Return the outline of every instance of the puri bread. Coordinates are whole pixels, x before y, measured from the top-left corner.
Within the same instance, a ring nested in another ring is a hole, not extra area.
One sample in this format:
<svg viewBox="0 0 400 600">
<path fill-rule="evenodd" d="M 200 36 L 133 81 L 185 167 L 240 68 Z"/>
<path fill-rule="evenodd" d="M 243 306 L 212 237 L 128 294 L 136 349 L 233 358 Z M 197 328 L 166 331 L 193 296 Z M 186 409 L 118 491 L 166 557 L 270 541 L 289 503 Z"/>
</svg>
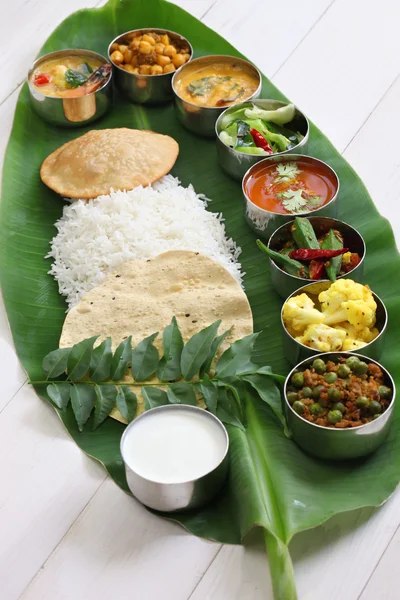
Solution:
<svg viewBox="0 0 400 600">
<path fill-rule="evenodd" d="M 169 136 L 149 131 L 121 128 L 114 129 L 93 130 L 63 145 L 47 157 L 42 164 L 40 171 L 40 177 L 45 184 L 60 195 L 70 198 L 91 199 L 108 193 L 112 190 L 130 190 L 140 185 L 145 186 L 152 184 L 170 171 L 178 157 L 179 149 L 178 143 Z"/>
</svg>

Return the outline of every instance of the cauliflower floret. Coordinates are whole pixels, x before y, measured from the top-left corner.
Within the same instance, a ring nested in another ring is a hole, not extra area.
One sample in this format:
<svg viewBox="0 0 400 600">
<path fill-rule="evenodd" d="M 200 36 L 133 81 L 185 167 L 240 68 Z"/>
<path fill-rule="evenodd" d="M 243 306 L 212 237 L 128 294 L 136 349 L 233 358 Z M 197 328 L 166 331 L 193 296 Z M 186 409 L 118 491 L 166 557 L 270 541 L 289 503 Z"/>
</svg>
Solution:
<svg viewBox="0 0 400 600">
<path fill-rule="evenodd" d="M 294 338 L 299 342 L 311 348 L 313 348 L 322 352 L 337 351 L 342 349 L 342 344 L 346 339 L 347 335 L 344 329 L 330 327 L 322 323 L 320 324 L 315 324 L 308 326 L 303 335 Z"/>
<path fill-rule="evenodd" d="M 375 327 L 370 330 L 367 326 L 361 330 L 357 330 L 353 325 L 347 322 L 343 322 L 338 324 L 337 326 L 347 331 L 347 337 L 351 340 L 358 341 L 366 343 L 373 341 L 379 334 L 379 330 Z"/>
<path fill-rule="evenodd" d="M 314 303 L 308 295 L 303 293 L 289 299 L 284 305 L 283 310 L 283 320 L 285 325 L 291 334 L 292 336 L 292 332 L 303 333 L 310 324 L 316 324 L 320 323 L 325 319 L 321 312 L 314 308 Z"/>
<path fill-rule="evenodd" d="M 369 287 L 355 282 L 349 279 L 340 279 L 330 285 L 328 290 L 320 293 L 318 298 L 320 302 L 325 324 L 332 325 L 342 322 L 348 322 L 353 325 L 356 330 L 361 332 L 366 328 L 371 328 L 375 325 L 376 317 L 376 310 L 377 306 Z"/>
<path fill-rule="evenodd" d="M 345 351 L 353 351 L 361 348 L 365 346 L 366 344 L 364 341 L 356 340 L 349 338 L 348 338 L 343 341 L 342 350 Z"/>
</svg>

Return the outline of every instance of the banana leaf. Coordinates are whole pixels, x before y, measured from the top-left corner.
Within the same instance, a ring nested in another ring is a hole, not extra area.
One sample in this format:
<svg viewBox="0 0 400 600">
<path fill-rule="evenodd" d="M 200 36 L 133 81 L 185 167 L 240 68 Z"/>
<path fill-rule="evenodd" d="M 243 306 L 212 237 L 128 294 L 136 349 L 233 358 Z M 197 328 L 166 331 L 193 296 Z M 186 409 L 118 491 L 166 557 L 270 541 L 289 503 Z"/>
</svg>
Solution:
<svg viewBox="0 0 400 600">
<path fill-rule="evenodd" d="M 203 509 L 169 516 L 197 535 L 226 543 L 240 543 L 248 531 L 256 526 L 263 528 L 272 574 L 275 597 L 282 600 L 294 600 L 296 596 L 292 568 L 287 546 L 296 533 L 317 526 L 335 514 L 363 507 L 380 505 L 394 490 L 400 478 L 400 459 L 399 406 L 390 436 L 380 450 L 368 458 L 350 463 L 331 464 L 307 456 L 290 440 L 285 437 L 278 421 L 268 406 L 249 394 L 243 399 L 247 420 L 246 431 L 230 426 L 230 478 L 224 491 L 216 501 Z M 62 214 L 63 201 L 40 182 L 39 168 L 45 157 L 62 144 L 84 133 L 86 129 L 70 130 L 51 127 L 34 114 L 29 104 L 28 90 L 25 84 L 20 94 L 4 164 L 0 221 L 0 273 L 3 296 L 17 354 L 31 380 L 42 378 L 41 359 L 57 346 L 67 307 L 48 271 L 50 262 L 44 258 L 49 249 L 49 242 L 56 232 L 54 223 Z M 125 127 L 149 129 L 173 136 L 180 145 L 180 157 L 172 172 L 186 186 L 192 183 L 196 190 L 213 199 L 209 210 L 225 214 L 227 235 L 232 236 L 242 248 L 241 263 L 246 274 L 244 282 L 253 313 L 255 330 L 262 332 L 257 341 L 256 362 L 271 365 L 275 372 L 286 374 L 289 368 L 283 352 L 279 319 L 281 301 L 271 287 L 266 260 L 257 248 L 254 235 L 244 221 L 240 184 L 232 180 L 221 171 L 216 160 L 215 141 L 194 136 L 179 125 L 172 104 L 156 107 L 134 106 L 116 94 L 114 110 L 97 124 L 96 128 Z M 400 270 L 400 260 L 390 225 L 377 211 L 361 180 L 321 132 L 312 123 L 308 153 L 326 161 L 336 170 L 340 179 L 340 218 L 357 227 L 366 239 L 367 255 L 364 281 L 385 301 L 390 315 L 383 363 L 400 383 L 400 348 L 396 332 L 400 326 L 400 280 L 392 275 Z M 65 20 L 47 40 L 40 54 L 62 48 L 83 47 L 105 54 L 110 40 L 127 29 L 154 26 L 178 31 L 191 40 L 196 56 L 213 53 L 241 56 L 229 43 L 183 10 L 162 0 L 111 0 L 103 8 L 78 11 Z M 82 450 L 103 463 L 109 474 L 121 488 L 128 492 L 118 443 L 125 426 L 109 418 L 94 432 L 90 421 L 80 434 L 71 410 L 58 412 L 65 426 Z M 264 76 L 262 97 L 286 99 Z M 47 399 L 44 388 L 37 386 L 36 390 L 42 398 Z"/>
</svg>

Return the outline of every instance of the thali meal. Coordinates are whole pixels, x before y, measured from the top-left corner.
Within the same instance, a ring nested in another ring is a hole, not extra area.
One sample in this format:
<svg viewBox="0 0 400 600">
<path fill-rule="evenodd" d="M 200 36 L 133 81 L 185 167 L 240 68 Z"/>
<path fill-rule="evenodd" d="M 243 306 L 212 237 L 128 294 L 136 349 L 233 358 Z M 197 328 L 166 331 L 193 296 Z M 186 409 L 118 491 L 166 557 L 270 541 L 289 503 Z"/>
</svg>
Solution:
<svg viewBox="0 0 400 600">
<path fill-rule="evenodd" d="M 339 230 L 331 229 L 318 238 L 311 223 L 307 218 L 296 217 L 291 227 L 291 238 L 277 251 L 271 249 L 258 240 L 257 243 L 260 249 L 264 252 L 282 269 L 289 274 L 300 278 L 312 280 L 329 279 L 333 282 L 340 276 L 349 273 L 360 264 L 361 256 L 356 252 L 351 252 L 349 248 L 343 247 L 343 236 Z"/>
<path fill-rule="evenodd" d="M 320 161 L 313 161 L 299 159 L 295 161 L 272 163 L 265 159 L 253 166 L 243 180 L 243 189 L 250 201 L 258 207 L 275 214 L 298 214 L 311 212 L 320 208 L 330 202 L 336 196 L 338 185 L 333 171 Z"/>
<path fill-rule="evenodd" d="M 213 60 L 208 58 L 197 59 L 187 64 L 177 75 L 174 81 L 174 90 L 183 101 L 199 106 L 208 108 L 229 106 L 251 98 L 258 90 L 260 83 L 259 76 L 251 64 L 234 58 L 220 57 L 216 56 Z"/>
<path fill-rule="evenodd" d="M 101 87 L 109 78 L 111 74 L 111 65 L 89 55 L 70 54 L 70 55 L 61 55 L 56 58 L 50 58 L 39 63 L 30 76 L 30 83 L 35 90 L 48 97 L 73 98 L 85 95 L 92 93 Z"/>
<path fill-rule="evenodd" d="M 376 317 L 377 305 L 369 286 L 354 282 L 350 279 L 339 279 L 330 285 L 328 289 L 320 292 L 314 301 L 308 293 L 301 293 L 290 297 L 283 306 L 282 315 L 283 322 L 288 333 L 299 343 L 321 352 L 338 351 L 354 351 L 363 347 L 374 340 L 379 334 L 376 324 Z"/>
<path fill-rule="evenodd" d="M 302 134 L 291 129 L 289 124 L 294 120 L 296 111 L 295 106 L 291 104 L 272 110 L 265 110 L 251 103 L 244 107 L 239 107 L 226 113 L 222 119 L 219 137 L 223 143 L 237 151 L 248 154 L 270 155 L 287 151 L 298 145 L 303 138 Z"/>
<path fill-rule="evenodd" d="M 144 75 L 161 75 L 167 73 L 171 73 L 189 61 L 191 57 L 191 49 L 187 42 L 177 37 L 164 33 L 146 30 L 143 34 L 141 31 L 133 32 L 118 42 L 114 42 L 110 48 L 110 58 L 113 64 L 129 72 Z"/>
<path fill-rule="evenodd" d="M 376 419 L 386 410 L 390 403 L 393 391 L 385 385 L 384 375 L 380 367 L 374 363 L 361 360 L 356 356 L 351 356 L 347 358 L 340 357 L 338 362 L 316 358 L 310 367 L 302 371 L 295 372 L 292 376 L 286 394 L 287 400 L 295 412 L 303 418 L 310 422 L 323 427 L 336 428 L 343 428 L 359 427 Z"/>
<path fill-rule="evenodd" d="M 53 152 L 43 162 L 40 171 L 41 180 L 56 193 L 69 198 L 90 199 L 105 194 L 109 194 L 113 190 L 130 190 L 140 185 L 145 186 L 152 184 L 170 171 L 178 157 L 179 147 L 176 141 L 171 137 L 150 131 L 121 128 L 93 130 L 65 144 Z"/>
<path fill-rule="evenodd" d="M 63 207 L 63 217 L 55 224 L 59 234 L 52 240 L 49 257 L 54 259 L 50 272 L 58 282 L 60 294 L 64 295 L 70 307 L 75 305 L 82 295 L 100 283 L 108 273 L 119 267 L 122 263 L 134 259 L 146 260 L 169 250 L 190 250 L 205 254 L 223 266 L 240 284 L 242 280 L 241 266 L 238 260 L 241 250 L 232 239 L 227 238 L 221 215 L 206 210 L 209 201 L 201 194 L 197 194 L 192 186 L 184 187 L 169 174 L 151 186 L 139 187 L 127 192 L 115 191 L 92 200 L 77 200 Z"/>
</svg>

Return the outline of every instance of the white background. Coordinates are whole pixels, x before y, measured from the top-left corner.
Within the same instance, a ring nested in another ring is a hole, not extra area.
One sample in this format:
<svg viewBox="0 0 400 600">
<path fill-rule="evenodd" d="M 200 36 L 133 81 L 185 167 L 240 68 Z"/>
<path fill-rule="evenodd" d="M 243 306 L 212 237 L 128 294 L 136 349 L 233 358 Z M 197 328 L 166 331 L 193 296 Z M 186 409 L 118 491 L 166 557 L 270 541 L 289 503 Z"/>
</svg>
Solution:
<svg viewBox="0 0 400 600">
<path fill-rule="evenodd" d="M 178 526 L 151 515 L 110 481 L 101 467 L 83 455 L 67 435 L 53 410 L 37 398 L 25 383 L 26 377 L 16 359 L 3 309 L 0 313 L 0 467 L 0 599 L 10 600 L 168 600 L 272 600 L 266 555 L 257 538 L 245 547 L 223 546 L 192 537 Z M 176 2 L 217 31 L 259 66 L 262 71 L 323 130 L 363 179 L 380 211 L 389 218 L 400 241 L 400 213 L 396 204 L 400 199 L 400 79 L 400 9 L 397 0 L 180 0 Z M 297 536 L 291 545 L 300 600 L 399 600 L 400 494 L 396 493 L 379 511 L 370 509 L 336 517 L 323 526 Z M 97 5 L 93 0 L 0 0 L 0 161 L 5 150 L 17 97 L 29 66 L 45 39 L 60 21 L 75 9 Z"/>
</svg>

